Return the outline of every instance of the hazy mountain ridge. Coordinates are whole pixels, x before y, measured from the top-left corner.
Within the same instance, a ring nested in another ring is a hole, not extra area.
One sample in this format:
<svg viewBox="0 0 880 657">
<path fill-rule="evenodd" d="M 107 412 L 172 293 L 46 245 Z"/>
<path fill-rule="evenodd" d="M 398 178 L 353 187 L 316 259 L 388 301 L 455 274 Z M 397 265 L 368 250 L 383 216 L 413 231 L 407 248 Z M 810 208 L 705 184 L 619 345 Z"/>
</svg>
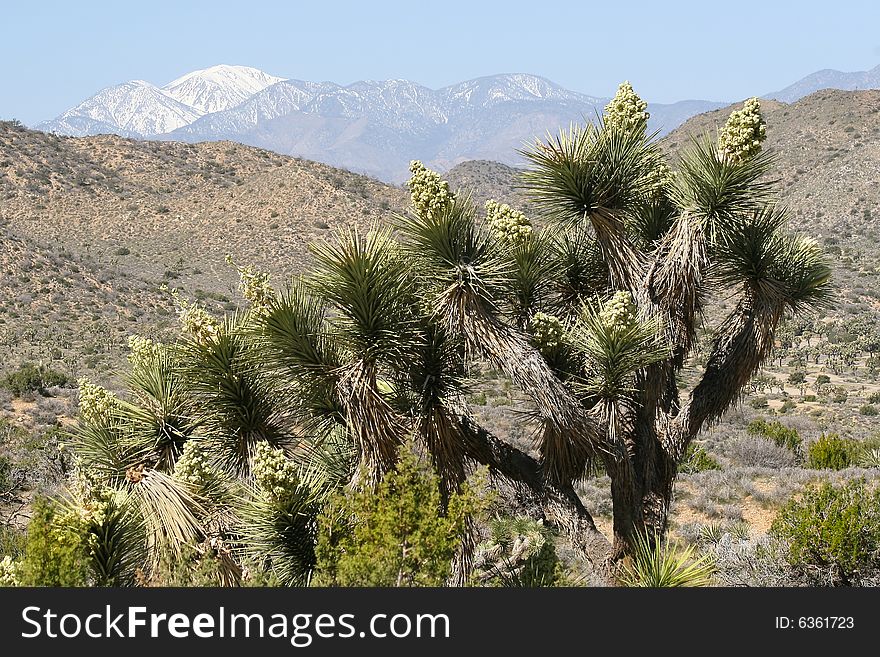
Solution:
<svg viewBox="0 0 880 657">
<path fill-rule="evenodd" d="M 484 158 L 520 163 L 516 150 L 536 136 L 570 123 L 594 119 L 609 100 L 568 90 L 542 77 L 525 74 L 505 74 L 478 78 L 435 90 L 406 80 L 362 81 L 343 86 L 333 83 L 282 79 L 252 68 L 222 65 L 184 75 L 161 88 L 138 80 L 106 89 L 55 119 L 36 126 L 43 131 L 76 136 L 108 133 L 128 137 L 198 142 L 230 140 L 360 171 L 396 183 L 406 179 L 410 159 L 421 159 L 442 171 L 466 160 Z M 708 101 L 685 101 L 668 105 L 651 105 L 652 127 L 666 132 L 695 112 L 722 106 Z"/>
<path fill-rule="evenodd" d="M 595 119 L 609 99 L 572 91 L 539 76 L 527 74 L 502 74 L 474 79 L 435 90 L 407 80 L 361 81 L 347 85 L 280 78 L 250 67 L 221 65 L 188 73 L 160 88 L 139 80 L 107 88 L 51 121 L 36 126 L 41 130 L 76 136 L 109 133 L 127 137 L 199 142 L 228 140 L 323 162 L 398 183 L 407 178 L 409 160 L 419 159 L 443 172 L 464 161 L 484 159 L 515 165 L 523 164 L 516 151 L 535 138 L 575 122 Z M 792 102 L 822 87 L 855 88 L 880 87 L 880 65 L 870 71 L 847 73 L 829 70 L 815 73 L 767 97 Z M 695 115 L 724 107 L 727 103 L 686 99 L 672 104 L 649 104 L 650 128 L 663 136 Z"/>
<path fill-rule="evenodd" d="M 850 90 L 863 90 L 880 88 L 880 65 L 867 71 L 845 72 L 832 69 L 825 69 L 811 74 L 777 92 L 766 94 L 764 98 L 777 100 L 788 103 L 794 102 L 817 91 L 825 89 Z"/>
<path fill-rule="evenodd" d="M 336 165 L 398 183 L 407 178 L 409 160 L 420 159 L 441 171 L 471 159 L 490 159 L 515 164 L 522 162 L 516 150 L 557 127 L 593 119 L 610 99 L 577 94 L 536 75 L 500 75 L 472 80 L 435 91 L 406 81 L 362 82 L 343 87 L 329 83 L 319 84 L 290 80 L 268 87 L 238 107 L 204 117 L 164 137 L 194 142 L 222 138 Z M 650 105 L 653 128 L 675 125 L 695 111 L 713 109 L 723 104 L 703 101 L 687 101 L 670 105 Z"/>
</svg>

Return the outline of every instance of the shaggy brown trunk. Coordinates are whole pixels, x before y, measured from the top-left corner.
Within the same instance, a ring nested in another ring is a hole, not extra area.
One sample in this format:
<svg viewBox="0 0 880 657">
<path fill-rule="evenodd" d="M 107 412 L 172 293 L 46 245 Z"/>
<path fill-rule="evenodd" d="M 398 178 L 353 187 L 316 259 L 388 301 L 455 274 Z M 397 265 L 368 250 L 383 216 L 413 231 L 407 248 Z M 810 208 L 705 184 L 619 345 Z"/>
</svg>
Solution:
<svg viewBox="0 0 880 657">
<path fill-rule="evenodd" d="M 613 506 L 613 534 L 612 561 L 618 561 L 631 552 L 639 535 L 663 535 L 666 530 L 668 515 L 677 468 L 673 460 L 656 441 L 650 449 L 622 462 L 606 463 L 606 469 L 611 479 L 611 491 Z"/>
<path fill-rule="evenodd" d="M 668 374 L 659 368 L 645 377 L 642 404 L 635 413 L 634 425 L 630 436 L 624 439 L 620 455 L 606 460 L 605 467 L 611 480 L 611 496 L 613 504 L 613 521 L 614 535 L 613 558 L 619 560 L 631 552 L 637 538 L 645 535 L 652 536 L 665 534 L 675 477 L 678 470 L 675 459 L 664 447 L 658 435 L 655 419 L 657 406 L 662 407 L 663 411 L 677 406 L 677 399 L 667 394 L 650 394 L 663 388 L 658 384 Z"/>
</svg>

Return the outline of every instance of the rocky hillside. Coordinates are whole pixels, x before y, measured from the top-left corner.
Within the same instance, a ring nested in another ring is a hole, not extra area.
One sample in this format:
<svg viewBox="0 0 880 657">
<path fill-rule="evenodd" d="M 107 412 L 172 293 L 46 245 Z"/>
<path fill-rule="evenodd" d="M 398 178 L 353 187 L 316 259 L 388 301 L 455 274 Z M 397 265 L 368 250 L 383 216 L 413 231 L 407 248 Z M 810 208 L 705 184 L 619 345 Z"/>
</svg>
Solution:
<svg viewBox="0 0 880 657">
<path fill-rule="evenodd" d="M 0 217 L 3 247 L 0 261 L 1 327 L 30 337 L 8 337 L 16 346 L 4 355 L 4 360 L 53 359 L 48 352 L 60 332 L 79 331 L 79 337 L 67 336 L 72 352 L 92 341 L 91 320 L 114 318 L 110 332 L 133 332 L 137 321 L 141 333 L 168 322 L 153 309 L 170 307 L 160 291 L 162 285 L 180 288 L 183 296 L 198 299 L 217 309 L 235 309 L 237 273 L 223 262 L 228 252 L 240 263 L 251 263 L 271 272 L 279 282 L 305 269 L 309 244 L 344 226 L 384 220 L 404 207 L 405 191 L 340 169 L 231 143 L 188 144 L 138 141 L 112 136 L 77 138 L 59 137 L 0 122 Z M 99 350 L 98 368 L 118 362 L 118 358 L 103 359 Z M 125 335 L 114 343 L 123 351 Z"/>
</svg>

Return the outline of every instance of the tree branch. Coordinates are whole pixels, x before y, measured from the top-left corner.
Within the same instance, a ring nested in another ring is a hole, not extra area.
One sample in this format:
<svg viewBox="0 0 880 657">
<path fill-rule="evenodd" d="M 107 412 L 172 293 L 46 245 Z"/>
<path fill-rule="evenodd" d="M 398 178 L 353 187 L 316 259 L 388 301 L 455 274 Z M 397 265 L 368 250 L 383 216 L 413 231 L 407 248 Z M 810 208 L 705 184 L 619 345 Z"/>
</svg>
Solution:
<svg viewBox="0 0 880 657">
<path fill-rule="evenodd" d="M 740 397 L 744 388 L 772 350 L 774 342 L 774 332 L 783 312 L 783 305 L 779 303 L 759 303 L 753 295 L 747 292 L 734 310 L 716 331 L 712 351 L 701 379 L 693 390 L 687 403 L 677 417 L 672 429 L 667 437 L 667 448 L 676 461 L 680 459 L 690 441 L 707 423 L 719 419 Z"/>
<path fill-rule="evenodd" d="M 570 484 L 552 483 L 543 476 L 540 464 L 536 460 L 482 428 L 468 414 L 459 414 L 459 421 L 467 455 L 471 458 L 510 480 L 525 485 L 540 499 L 548 520 L 567 534 L 576 548 L 610 581 L 611 577 L 607 570 L 610 562 L 611 544 L 597 528 L 593 519 Z"/>
</svg>

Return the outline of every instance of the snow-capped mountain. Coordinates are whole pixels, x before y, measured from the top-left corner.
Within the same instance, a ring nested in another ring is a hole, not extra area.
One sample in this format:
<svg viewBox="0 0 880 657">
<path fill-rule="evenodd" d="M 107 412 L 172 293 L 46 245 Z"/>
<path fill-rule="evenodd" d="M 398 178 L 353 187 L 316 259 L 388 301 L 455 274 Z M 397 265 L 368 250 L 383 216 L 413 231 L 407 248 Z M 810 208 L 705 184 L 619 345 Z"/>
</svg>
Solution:
<svg viewBox="0 0 880 657">
<path fill-rule="evenodd" d="M 486 109 L 502 103 L 514 101 L 573 102 L 591 105 L 599 104 L 601 99 L 568 90 L 542 77 L 522 74 L 509 74 L 478 78 L 440 89 L 448 105 L 478 107 Z"/>
<path fill-rule="evenodd" d="M 540 76 L 521 74 L 487 76 L 435 90 L 404 80 L 362 81 L 346 86 L 288 80 L 271 85 L 230 110 L 210 113 L 164 137 L 186 141 L 227 139 L 329 163 L 396 182 L 406 179 L 410 159 L 421 159 L 442 170 L 468 159 L 491 159 L 516 165 L 520 161 L 516 151 L 533 138 L 574 122 L 593 119 L 609 100 L 570 91 Z M 651 105 L 652 127 L 667 132 L 691 116 L 723 105 L 704 101 L 687 101 L 671 105 Z"/>
<path fill-rule="evenodd" d="M 330 82 L 285 80 L 251 67 L 221 65 L 189 73 L 160 88 L 139 80 L 108 88 L 52 121 L 36 126 L 44 130 L 74 135 L 113 133 L 128 137 L 169 139 L 189 142 L 226 139 L 333 164 L 395 182 L 405 179 L 411 159 L 420 159 L 442 170 L 467 159 L 491 159 L 512 164 L 520 162 L 517 151 L 523 144 L 573 122 L 591 121 L 609 100 L 570 91 L 542 77 L 525 74 L 507 74 L 483 77 L 434 90 L 407 80 L 361 81 L 344 86 Z M 692 115 L 722 106 L 704 101 L 686 101 L 674 105 L 649 105 L 653 127 L 668 132 Z"/>
<path fill-rule="evenodd" d="M 162 88 L 168 95 L 180 102 L 205 113 L 227 110 L 240 104 L 258 92 L 283 80 L 255 68 L 241 66 L 219 65 L 189 73 L 169 83 Z"/>
<path fill-rule="evenodd" d="M 40 130 L 75 136 L 108 132 L 133 137 L 139 137 L 166 133 L 193 122 L 202 115 L 202 111 L 176 100 L 154 85 L 141 80 L 135 80 L 106 88 L 53 120 L 36 126 Z"/>
<path fill-rule="evenodd" d="M 300 111 L 314 98 L 322 92 L 340 88 L 333 83 L 317 83 L 294 80 L 284 80 L 266 88 L 231 110 L 216 112 L 207 114 L 194 122 L 175 131 L 175 136 L 187 141 L 192 141 L 216 139 L 218 135 L 231 135 L 245 132 L 255 127 L 260 123 L 294 112 Z"/>
<path fill-rule="evenodd" d="M 230 138 L 255 129 L 271 120 L 296 113 L 315 114 L 328 118 L 365 119 L 373 125 L 415 131 L 421 133 L 479 111 L 487 111 L 503 103 L 575 103 L 591 107 L 606 101 L 569 91 L 540 77 L 528 75 L 498 75 L 469 81 L 435 91 L 407 80 L 363 81 L 344 86 L 328 82 L 318 83 L 295 80 L 284 80 L 264 89 L 231 110 L 207 114 L 194 122 L 175 131 L 171 137 L 187 140 Z"/>
</svg>

